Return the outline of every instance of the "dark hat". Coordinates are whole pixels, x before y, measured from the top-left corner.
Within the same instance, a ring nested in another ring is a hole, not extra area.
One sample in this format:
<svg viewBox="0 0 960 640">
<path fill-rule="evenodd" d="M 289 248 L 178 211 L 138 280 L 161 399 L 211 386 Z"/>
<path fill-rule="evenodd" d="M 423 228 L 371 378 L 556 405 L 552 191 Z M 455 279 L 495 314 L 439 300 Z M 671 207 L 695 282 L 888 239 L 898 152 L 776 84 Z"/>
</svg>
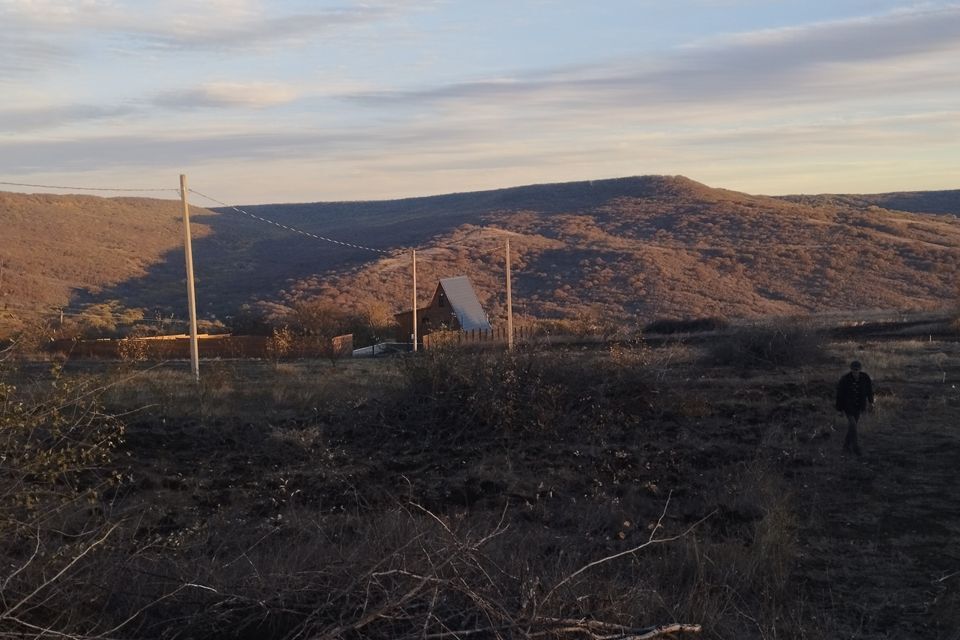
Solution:
<svg viewBox="0 0 960 640">
<path fill-rule="evenodd" d="M 853 370 L 858 371 L 862 369 L 862 363 L 856 360 L 850 363 L 850 369 Z"/>
</svg>

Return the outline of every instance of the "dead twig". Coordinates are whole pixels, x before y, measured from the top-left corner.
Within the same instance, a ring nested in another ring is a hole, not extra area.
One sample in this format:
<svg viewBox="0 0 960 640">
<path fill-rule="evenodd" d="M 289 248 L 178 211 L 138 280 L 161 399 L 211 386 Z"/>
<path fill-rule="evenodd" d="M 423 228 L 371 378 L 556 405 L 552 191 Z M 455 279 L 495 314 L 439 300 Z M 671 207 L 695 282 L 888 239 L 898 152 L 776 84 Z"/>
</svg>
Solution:
<svg viewBox="0 0 960 640">
<path fill-rule="evenodd" d="M 46 580 L 29 594 L 25 596 L 17 603 L 0 614 L 0 620 L 4 620 L 13 618 L 13 613 L 28 603 L 38 594 L 61 578 L 65 574 L 75 565 L 87 555 L 106 541 L 109 537 L 120 525 L 120 523 L 116 523 L 108 529 L 104 535 L 90 544 L 74 557 L 70 562 L 54 575 Z"/>
<path fill-rule="evenodd" d="M 663 510 L 648 540 L 642 544 L 634 547 L 591 562 L 570 574 L 557 583 L 546 595 L 541 601 L 541 605 L 547 602 L 559 588 L 581 574 L 595 567 L 629 555 L 632 555 L 650 546 L 672 542 L 687 536 L 701 524 L 716 514 L 716 510 L 696 522 L 679 534 L 663 538 L 655 538 L 656 533 L 662 526 L 662 522 L 666 514 L 670 499 L 669 495 Z"/>
<path fill-rule="evenodd" d="M 554 636 L 561 634 L 574 634 L 585 636 L 591 640 L 653 640 L 678 633 L 697 634 L 702 633 L 702 626 L 698 624 L 690 624 L 674 623 L 644 628 L 631 628 L 609 623 L 587 620 L 575 620 L 541 619 L 545 622 L 558 624 L 542 631 L 529 633 L 527 637 Z M 518 625 L 502 625 L 433 633 L 422 636 L 423 640 L 441 640 L 445 638 L 456 638 L 505 631 L 516 631 L 522 628 Z M 601 632 L 607 630 L 606 634 Z"/>
</svg>

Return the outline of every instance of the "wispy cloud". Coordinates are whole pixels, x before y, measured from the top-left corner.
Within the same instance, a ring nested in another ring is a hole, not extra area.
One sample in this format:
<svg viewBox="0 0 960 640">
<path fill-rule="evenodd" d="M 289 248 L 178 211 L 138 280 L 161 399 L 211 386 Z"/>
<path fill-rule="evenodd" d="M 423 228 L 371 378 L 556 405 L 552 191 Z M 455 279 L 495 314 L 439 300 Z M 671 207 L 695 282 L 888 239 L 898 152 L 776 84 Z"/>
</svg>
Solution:
<svg viewBox="0 0 960 640">
<path fill-rule="evenodd" d="M 258 15 L 230 20 L 216 20 L 212 22 L 194 21 L 185 21 L 148 28 L 129 26 L 123 29 L 126 34 L 161 48 L 190 50 L 230 48 L 250 48 L 274 43 L 295 42 L 348 27 L 386 19 L 391 12 L 386 7 L 374 5 L 307 12 L 278 16 Z"/>
<path fill-rule="evenodd" d="M 0 110 L 0 131 L 21 133 L 41 129 L 46 129 L 81 123 L 122 117 L 131 115 L 139 111 L 134 105 L 109 105 L 77 104 L 48 107 L 36 107 L 21 109 Z"/>
<path fill-rule="evenodd" d="M 267 66 L 233 54 L 236 47 L 283 47 L 320 35 L 326 39 L 421 7 L 414 1 L 341 2 L 339 7 L 278 14 L 255 0 L 181 1 L 183 20 L 139 15 L 109 0 L 90 2 L 86 11 L 49 12 L 43 7 L 70 3 L 0 0 L 0 53 L 18 51 L 20 56 L 0 56 L 0 70 L 61 63 L 76 31 L 105 36 L 111 50 L 148 46 L 140 69 L 165 69 L 163 78 L 114 90 L 114 104 L 91 105 L 92 94 L 55 93 L 48 100 L 72 99 L 79 104 L 48 106 L 44 85 L 0 109 L 0 131 L 27 134 L 0 137 L 0 174 L 100 171 L 173 173 L 186 166 L 206 165 L 236 187 L 237 176 L 271 171 L 299 178 L 308 193 L 322 174 L 340 198 L 443 192 L 437 176 L 456 189 L 642 173 L 684 173 L 722 185 L 751 189 L 804 191 L 803 179 L 851 175 L 866 180 L 867 169 L 839 171 L 836 166 L 870 166 L 882 176 L 933 176 L 946 181 L 950 143 L 960 135 L 960 4 L 922 5 L 911 11 L 715 37 L 638 58 L 614 58 L 531 72 L 478 76 L 475 81 L 413 85 L 400 74 L 386 90 L 370 90 L 383 74 L 350 74 L 356 47 L 343 51 L 343 74 L 331 64 L 320 71 L 308 63 L 274 77 Z M 181 77 L 160 64 L 190 48 L 203 51 L 194 72 Z M 3 10 L 17 5 L 19 25 L 4 21 Z M 228 50 L 229 55 L 208 55 L 210 48 Z M 297 85 L 274 80 L 301 77 Z M 247 201 L 260 199 L 251 185 Z M 42 108 L 26 108 L 30 99 Z"/>
<path fill-rule="evenodd" d="M 360 127 L 317 130 L 295 126 L 262 127 L 256 132 L 238 130 L 213 133 L 191 131 L 79 136 L 48 140 L 16 139 L 0 140 L 0 174 L 19 175 L 35 171 L 70 171 L 92 166 L 103 168 L 140 166 L 146 168 L 175 166 L 180 163 L 223 162 L 239 159 L 277 160 L 294 158 L 303 161 L 316 156 L 318 148 L 329 158 L 370 161 L 389 156 L 399 157 L 443 151 L 459 154 L 491 145 L 487 140 L 496 133 L 496 126 L 453 122 L 389 127 Z"/>
<path fill-rule="evenodd" d="M 937 8 L 895 12 L 879 16 L 730 35 L 687 46 L 653 59 L 625 60 L 517 76 L 415 89 L 404 88 L 350 96 L 373 106 L 387 101 L 419 104 L 461 102 L 548 104 L 558 107 L 589 108 L 617 105 L 645 108 L 702 100 L 716 103 L 736 99 L 774 100 L 821 100 L 839 97 L 888 94 L 903 77 L 916 88 L 944 90 L 944 81 L 960 81 L 960 4 Z M 928 65 L 901 74 L 899 66 L 921 58 L 947 63 Z"/>
<path fill-rule="evenodd" d="M 261 108 L 288 103 L 298 98 L 298 90 L 293 86 L 275 83 L 253 82 L 234 83 L 220 82 L 185 89 L 165 92 L 157 96 L 153 101 L 154 105 L 171 108 L 186 109 L 209 107 L 242 107 Z"/>
<path fill-rule="evenodd" d="M 34 38 L 14 33 L 9 33 L 0 25 L 0 80 L 7 78 L 24 78 L 39 70 L 61 64 L 68 60 L 70 56 L 69 49 L 63 45 L 51 40 Z"/>
<path fill-rule="evenodd" d="M 383 21 L 399 14 L 432 6 L 430 2 L 422 3 L 375 0 L 367 2 L 347 2 L 340 6 L 282 13 L 258 2 L 221 0 L 201 3 L 177 0 L 154 6 L 127 6 L 108 0 L 81 0 L 77 2 L 58 2 L 51 0 L 0 0 L 0 18 L 4 31 L 18 29 L 26 36 L 40 41 L 51 35 L 94 33 L 157 48 L 175 50 L 246 49 L 277 43 L 301 42 L 317 35 L 335 33 L 349 27 Z"/>
</svg>

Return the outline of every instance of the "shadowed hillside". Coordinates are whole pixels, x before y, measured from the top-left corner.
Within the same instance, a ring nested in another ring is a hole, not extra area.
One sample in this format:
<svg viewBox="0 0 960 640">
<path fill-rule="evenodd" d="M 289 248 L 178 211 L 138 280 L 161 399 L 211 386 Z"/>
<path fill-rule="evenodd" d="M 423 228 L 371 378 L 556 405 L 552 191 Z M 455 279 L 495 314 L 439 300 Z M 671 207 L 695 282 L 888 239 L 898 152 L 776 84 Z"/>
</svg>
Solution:
<svg viewBox="0 0 960 640">
<path fill-rule="evenodd" d="M 880 207 L 886 209 L 918 213 L 941 214 L 960 216 L 960 190 L 945 190 L 941 191 L 915 192 L 899 192 L 879 194 L 807 195 L 784 196 L 783 200 L 814 206 L 845 206 L 857 208 Z"/>
<path fill-rule="evenodd" d="M 569 317 L 581 314 L 611 318 L 708 315 L 753 316 L 837 309 L 941 308 L 953 304 L 957 296 L 956 277 L 960 268 L 960 227 L 956 220 L 891 211 L 851 202 L 819 202 L 814 206 L 711 188 L 684 178 L 647 177 L 558 185 L 577 206 L 537 205 L 535 197 L 546 186 L 494 192 L 504 206 L 481 213 L 477 222 L 437 236 L 429 244 L 442 247 L 419 253 L 421 282 L 435 282 L 436 278 L 468 272 L 480 290 L 485 304 L 496 317 L 502 309 L 503 255 L 494 249 L 501 241 L 484 226 L 513 232 L 515 309 L 530 316 Z M 347 273 L 328 273 L 299 284 L 287 297 L 323 295 L 347 304 L 353 291 L 388 291 L 390 299 L 406 301 L 409 267 L 407 258 L 387 258 Z"/>
<path fill-rule="evenodd" d="M 960 192 L 772 198 L 710 188 L 684 177 L 645 177 L 534 186 L 390 201 L 249 206 L 245 210 L 312 233 L 392 252 L 380 254 L 327 243 L 265 224 L 227 209 L 195 211 L 194 245 L 200 315 L 227 317 L 244 304 L 264 302 L 288 303 L 298 298 L 322 296 L 349 306 L 376 299 L 399 311 L 408 301 L 409 259 L 403 248 L 418 247 L 421 295 L 426 299 L 438 277 L 469 274 L 495 322 L 502 310 L 503 230 L 513 233 L 515 309 L 522 315 L 541 317 L 601 316 L 616 320 L 705 315 L 752 316 L 835 309 L 943 308 L 954 305 L 960 273 L 960 223 L 953 216 L 935 216 L 882 209 L 876 202 L 940 214 L 960 200 Z M 0 258 L 4 266 L 0 289 L 8 323 L 16 320 L 17 309 L 68 305 L 73 309 L 107 301 L 153 313 L 185 315 L 179 202 L 142 199 L 0 194 L 0 218 L 7 233 Z"/>
</svg>

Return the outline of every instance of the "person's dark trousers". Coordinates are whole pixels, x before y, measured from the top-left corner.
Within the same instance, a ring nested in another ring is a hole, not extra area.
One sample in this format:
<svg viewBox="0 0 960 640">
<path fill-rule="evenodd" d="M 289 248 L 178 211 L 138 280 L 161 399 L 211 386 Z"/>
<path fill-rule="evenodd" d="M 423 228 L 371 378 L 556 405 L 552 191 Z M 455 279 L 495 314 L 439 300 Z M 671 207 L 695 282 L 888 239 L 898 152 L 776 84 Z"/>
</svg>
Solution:
<svg viewBox="0 0 960 640">
<path fill-rule="evenodd" d="M 861 453 L 858 442 L 858 435 L 857 430 L 860 414 L 845 412 L 848 424 L 848 427 L 843 447 L 843 452 L 853 453 L 859 456 Z"/>
</svg>

